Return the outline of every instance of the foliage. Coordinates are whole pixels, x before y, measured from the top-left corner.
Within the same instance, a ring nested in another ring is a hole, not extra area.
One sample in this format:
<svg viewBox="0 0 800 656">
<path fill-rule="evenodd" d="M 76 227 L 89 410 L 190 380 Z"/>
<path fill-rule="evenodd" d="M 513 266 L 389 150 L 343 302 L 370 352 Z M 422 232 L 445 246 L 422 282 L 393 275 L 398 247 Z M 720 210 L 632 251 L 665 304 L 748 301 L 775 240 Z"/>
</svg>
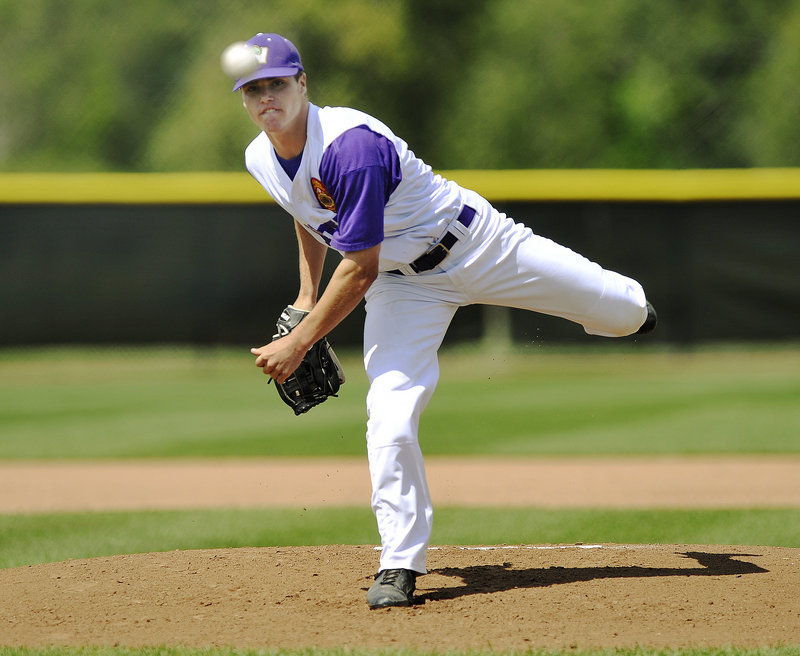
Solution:
<svg viewBox="0 0 800 656">
<path fill-rule="evenodd" d="M 513 168 L 798 166 L 798 152 L 800 0 L 711 0 L 701 3 L 684 0 L 549 0 L 534 3 L 523 0 L 339 0 L 334 9 L 324 0 L 232 0 L 224 3 L 190 0 L 124 2 L 99 0 L 0 0 L 0 55 L 6 63 L 0 82 L 0 170 L 105 171 L 242 170 L 242 150 L 255 133 L 218 66 L 218 55 L 227 44 L 264 30 L 285 33 L 299 46 L 308 70 L 312 99 L 319 104 L 356 106 L 380 117 L 436 168 Z"/>
</svg>

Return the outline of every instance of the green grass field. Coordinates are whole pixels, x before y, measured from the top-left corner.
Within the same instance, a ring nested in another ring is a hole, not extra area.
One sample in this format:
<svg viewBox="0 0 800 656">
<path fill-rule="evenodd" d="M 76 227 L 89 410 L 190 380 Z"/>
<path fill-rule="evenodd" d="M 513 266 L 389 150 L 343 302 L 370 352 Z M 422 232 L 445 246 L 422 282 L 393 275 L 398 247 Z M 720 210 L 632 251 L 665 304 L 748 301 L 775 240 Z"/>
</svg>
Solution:
<svg viewBox="0 0 800 656">
<path fill-rule="evenodd" d="M 800 449 L 800 348 L 795 346 L 750 348 L 733 347 L 680 351 L 612 345 L 607 348 L 529 349 L 494 355 L 472 348 L 445 351 L 442 358 L 442 381 L 423 421 L 422 442 L 427 454 L 520 455 L 799 453 Z M 349 378 L 339 397 L 306 415 L 295 417 L 279 400 L 247 353 L 224 349 L 51 349 L 0 351 L 0 457 L 4 460 L 363 455 L 366 381 L 357 354 L 343 354 Z M 119 553 L 207 547 L 377 542 L 374 521 L 365 501 L 364 507 L 308 511 L 298 509 L 0 516 L 0 567 Z M 503 512 L 438 507 L 434 543 L 444 544 L 512 542 L 682 542 L 800 546 L 800 510 L 682 511 L 637 511 L 509 509 Z"/>
<path fill-rule="evenodd" d="M 80 513 L 16 515 L 0 515 L 0 568 L 126 553 L 256 546 L 292 546 L 326 544 L 379 544 L 373 516 L 366 505 L 362 508 L 304 509 L 300 508 Z M 800 509 L 664 510 L 552 509 L 487 509 L 440 507 L 436 511 L 432 543 L 445 545 L 573 543 L 687 544 L 729 544 L 775 546 L 800 546 Z"/>
<path fill-rule="evenodd" d="M 731 346 L 687 351 L 613 345 L 562 349 L 538 347 L 494 355 L 468 348 L 446 350 L 442 358 L 442 381 L 421 425 L 423 449 L 429 454 L 516 455 L 521 456 L 647 454 L 800 454 L 800 345 L 751 347 Z M 365 381 L 358 355 L 343 354 L 348 377 L 340 397 L 299 418 L 292 415 L 253 364 L 247 349 L 49 349 L 0 351 L 0 460 L 60 459 L 316 456 L 364 455 Z M 360 508 L 91 513 L 51 515 L 0 515 L 0 567 L 122 553 L 217 547 L 377 543 L 374 521 L 366 503 Z M 800 509 L 700 511 L 490 509 L 438 508 L 433 543 L 446 544 L 613 542 L 751 544 L 800 547 Z M 261 654 L 341 654 L 335 650 L 263 652 L 220 649 L 29 649 L 0 647 L 0 656 L 217 656 Z M 800 647 L 763 650 L 600 650 L 568 653 L 654 656 L 658 654 L 798 655 Z M 539 655 L 568 652 L 530 651 Z"/>
<path fill-rule="evenodd" d="M 669 351 L 611 345 L 607 348 L 531 349 L 495 356 L 475 350 L 449 350 L 441 358 L 442 380 L 422 421 L 421 440 L 425 454 L 488 454 L 503 455 L 800 453 L 800 347 L 724 348 L 689 351 Z M 345 353 L 344 364 L 349 378 L 338 398 L 298 419 L 282 404 L 247 352 L 218 349 L 108 350 L 46 349 L 0 351 L 0 459 L 218 457 L 363 455 L 366 381 L 359 358 Z"/>
</svg>

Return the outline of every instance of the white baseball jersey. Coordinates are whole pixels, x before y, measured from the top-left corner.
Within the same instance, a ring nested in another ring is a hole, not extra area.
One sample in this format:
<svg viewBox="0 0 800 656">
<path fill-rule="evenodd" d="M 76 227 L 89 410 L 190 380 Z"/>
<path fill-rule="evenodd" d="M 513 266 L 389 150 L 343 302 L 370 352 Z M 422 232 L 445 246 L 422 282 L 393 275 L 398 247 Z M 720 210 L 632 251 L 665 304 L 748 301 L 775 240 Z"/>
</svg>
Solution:
<svg viewBox="0 0 800 656">
<path fill-rule="evenodd" d="M 464 203 L 461 187 L 432 172 L 432 168 L 415 156 L 406 143 L 381 122 L 365 113 L 350 108 L 318 107 L 310 103 L 305 150 L 292 179 L 277 156 L 267 136 L 262 132 L 246 149 L 246 164 L 249 171 L 276 201 L 319 240 L 340 251 L 360 250 L 381 243 L 380 270 L 388 271 L 410 262 L 426 250 L 458 213 Z M 378 198 L 364 198 L 359 196 L 370 181 L 383 188 L 384 194 Z M 382 176 L 379 185 L 375 176 Z"/>
</svg>

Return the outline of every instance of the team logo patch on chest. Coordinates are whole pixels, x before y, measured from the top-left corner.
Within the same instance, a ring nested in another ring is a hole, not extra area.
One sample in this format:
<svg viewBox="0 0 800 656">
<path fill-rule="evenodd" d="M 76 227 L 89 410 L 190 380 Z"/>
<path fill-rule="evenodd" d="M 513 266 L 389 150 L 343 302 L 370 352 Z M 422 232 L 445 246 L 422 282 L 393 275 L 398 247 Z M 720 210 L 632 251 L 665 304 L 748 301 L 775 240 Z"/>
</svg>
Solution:
<svg viewBox="0 0 800 656">
<path fill-rule="evenodd" d="M 327 210 L 335 212 L 336 210 L 334 199 L 332 198 L 322 181 L 316 178 L 311 178 L 311 184 L 320 206 Z"/>
</svg>

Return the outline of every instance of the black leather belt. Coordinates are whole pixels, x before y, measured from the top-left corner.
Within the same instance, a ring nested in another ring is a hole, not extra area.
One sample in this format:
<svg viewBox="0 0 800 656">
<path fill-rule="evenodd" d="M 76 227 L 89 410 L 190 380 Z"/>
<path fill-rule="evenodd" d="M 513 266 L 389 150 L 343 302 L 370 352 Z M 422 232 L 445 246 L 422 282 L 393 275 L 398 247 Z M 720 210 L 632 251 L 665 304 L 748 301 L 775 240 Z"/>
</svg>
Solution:
<svg viewBox="0 0 800 656">
<path fill-rule="evenodd" d="M 416 273 L 420 273 L 431 270 L 440 264 L 449 254 L 452 247 L 458 240 L 459 236 L 452 232 L 448 231 L 441 239 L 427 250 L 424 254 L 409 264 L 410 268 Z M 475 209 L 465 205 L 462 209 L 456 220 L 466 227 L 469 227 L 476 213 Z M 389 273 L 405 275 L 400 269 L 395 269 L 388 272 Z"/>
</svg>

